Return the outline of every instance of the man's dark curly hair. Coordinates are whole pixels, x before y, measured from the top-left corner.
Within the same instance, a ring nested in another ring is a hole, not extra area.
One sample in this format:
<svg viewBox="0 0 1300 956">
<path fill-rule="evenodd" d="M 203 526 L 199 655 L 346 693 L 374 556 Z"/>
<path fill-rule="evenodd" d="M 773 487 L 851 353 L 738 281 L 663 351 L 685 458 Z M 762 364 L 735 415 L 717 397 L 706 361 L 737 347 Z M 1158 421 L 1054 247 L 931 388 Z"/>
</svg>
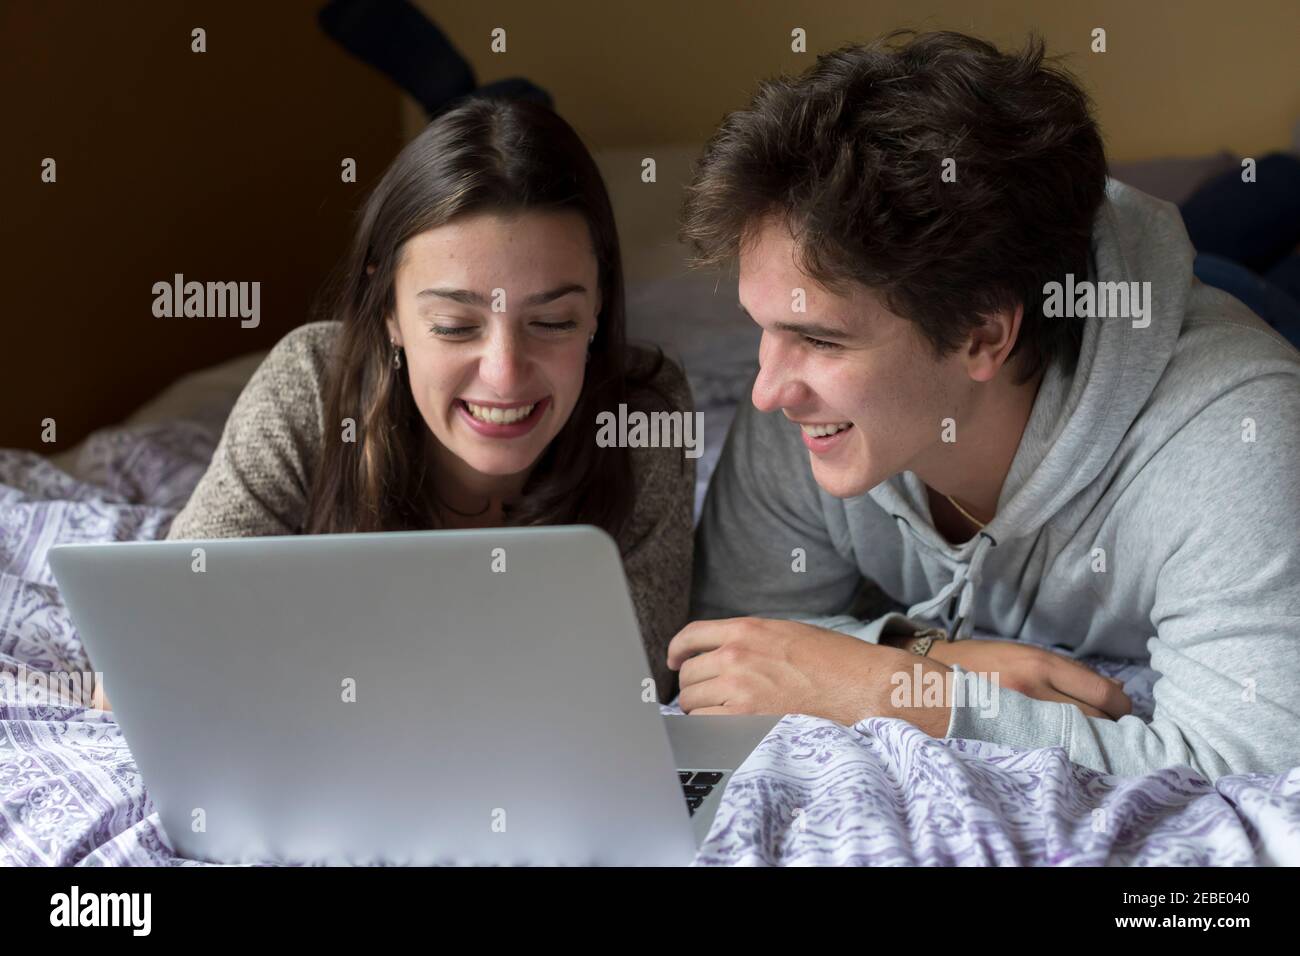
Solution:
<svg viewBox="0 0 1300 956">
<path fill-rule="evenodd" d="M 1104 198 L 1107 170 L 1103 146 L 1087 95 L 1069 73 L 1045 60 L 1042 39 L 1031 37 L 1023 51 L 1005 54 L 988 42 L 958 33 L 896 31 L 868 45 L 852 45 L 824 54 L 801 76 L 764 80 L 748 107 L 728 115 L 698 161 L 683 211 L 680 238 L 693 248 L 693 266 L 713 266 L 737 256 L 752 228 L 771 215 L 785 222 L 795 237 L 802 270 L 831 290 L 843 293 L 853 281 L 875 290 L 893 312 L 915 322 L 939 358 L 958 348 L 986 314 L 1023 303 L 1026 311 L 1011 355 L 1020 355 L 1018 382 L 1027 382 L 1054 360 L 1073 370 L 1081 342 L 1080 322 L 1042 316 L 1043 285 L 1069 274 L 1086 277 L 1093 220 Z M 944 181 L 945 158 L 955 160 L 955 182 Z"/>
</svg>

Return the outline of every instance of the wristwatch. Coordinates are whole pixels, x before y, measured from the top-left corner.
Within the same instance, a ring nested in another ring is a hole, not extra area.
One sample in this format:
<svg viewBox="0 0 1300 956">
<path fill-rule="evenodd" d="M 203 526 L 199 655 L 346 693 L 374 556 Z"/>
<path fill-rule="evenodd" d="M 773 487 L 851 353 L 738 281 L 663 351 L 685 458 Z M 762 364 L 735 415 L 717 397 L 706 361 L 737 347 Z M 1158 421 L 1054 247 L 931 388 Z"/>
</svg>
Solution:
<svg viewBox="0 0 1300 956">
<path fill-rule="evenodd" d="M 900 647 L 920 656 L 927 656 L 935 640 L 947 640 L 948 636 L 946 630 L 939 628 L 929 628 L 915 631 Z"/>
</svg>

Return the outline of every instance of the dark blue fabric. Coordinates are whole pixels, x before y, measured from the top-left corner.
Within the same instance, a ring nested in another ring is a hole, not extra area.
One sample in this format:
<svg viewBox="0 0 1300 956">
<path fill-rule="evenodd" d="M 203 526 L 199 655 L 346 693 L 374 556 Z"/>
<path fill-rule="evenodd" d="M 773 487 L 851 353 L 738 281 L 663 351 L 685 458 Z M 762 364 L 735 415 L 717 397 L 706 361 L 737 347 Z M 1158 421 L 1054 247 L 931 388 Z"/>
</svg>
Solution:
<svg viewBox="0 0 1300 956">
<path fill-rule="evenodd" d="M 1197 254 L 1194 266 L 1195 275 L 1203 282 L 1227 292 L 1239 300 L 1300 349 L 1300 303 L 1274 284 L 1236 262 L 1211 254 Z"/>
<path fill-rule="evenodd" d="M 1300 239 L 1300 156 L 1278 153 L 1258 159 L 1255 182 L 1242 182 L 1242 169 L 1231 170 L 1212 179 L 1197 190 L 1180 208 L 1190 237 L 1198 252 L 1214 254 L 1239 263 L 1262 275 L 1285 257 L 1293 254 Z"/>
<path fill-rule="evenodd" d="M 475 88 L 476 81 L 472 68 L 445 35 L 417 9 L 404 0 L 332 0 L 318 12 L 318 22 L 325 33 L 359 59 L 387 75 L 421 104 L 427 113 L 434 114 L 448 101 Z"/>
<path fill-rule="evenodd" d="M 1199 280 L 1232 294 L 1300 349 L 1300 256 L 1296 252 L 1300 239 L 1300 157 L 1277 152 L 1257 160 L 1255 182 L 1242 182 L 1242 169 L 1231 170 L 1204 183 L 1181 207 L 1184 222 L 1198 254 L 1194 269 Z"/>
<path fill-rule="evenodd" d="M 527 79 L 513 77 L 478 86 L 472 67 L 445 34 L 419 10 L 405 0 L 332 0 L 318 12 L 318 21 L 325 33 L 359 59 L 388 76 L 419 102 L 431 119 L 472 95 L 531 100 L 553 106 L 550 94 Z"/>
</svg>

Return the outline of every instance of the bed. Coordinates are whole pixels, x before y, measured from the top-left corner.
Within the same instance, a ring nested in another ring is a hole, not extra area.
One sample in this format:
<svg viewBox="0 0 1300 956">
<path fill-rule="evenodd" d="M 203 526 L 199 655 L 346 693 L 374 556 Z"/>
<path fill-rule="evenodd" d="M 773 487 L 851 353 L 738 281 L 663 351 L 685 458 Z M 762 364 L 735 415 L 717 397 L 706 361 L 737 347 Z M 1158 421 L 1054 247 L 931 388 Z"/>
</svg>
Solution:
<svg viewBox="0 0 1300 956">
<path fill-rule="evenodd" d="M 1020 751 L 974 740 L 934 740 L 900 719 L 870 718 L 850 727 L 804 715 L 785 716 L 733 777 L 696 865 L 1300 865 L 1300 767 L 1282 773 L 1225 776 L 1212 783 L 1188 768 L 1170 768 L 1138 778 L 1115 778 L 1072 764 L 1060 748 Z M 37 704 L 17 693 L 20 673 L 87 670 L 86 656 L 47 564 L 48 549 L 59 542 L 160 539 L 206 468 L 231 405 L 265 353 L 259 352 L 186 376 L 123 422 L 94 433 L 76 447 L 52 456 L 0 449 L 0 865 L 202 865 L 174 854 L 112 714 L 60 700 Z M 634 337 L 658 343 L 685 365 L 706 428 L 705 453 L 698 463 L 697 510 L 737 402 L 745 400 L 756 365 L 757 329 L 735 309 L 734 281 L 682 275 L 670 228 L 645 226 L 647 196 L 622 181 L 622 171 L 641 151 L 601 156 L 629 250 L 629 324 Z M 1095 669 L 1123 680 L 1137 715 L 1150 718 L 1155 674 L 1141 662 L 1089 658 Z M 685 177 L 690 149 L 659 161 L 661 181 Z M 1232 157 L 1212 157 L 1188 181 L 1231 163 Z"/>
</svg>

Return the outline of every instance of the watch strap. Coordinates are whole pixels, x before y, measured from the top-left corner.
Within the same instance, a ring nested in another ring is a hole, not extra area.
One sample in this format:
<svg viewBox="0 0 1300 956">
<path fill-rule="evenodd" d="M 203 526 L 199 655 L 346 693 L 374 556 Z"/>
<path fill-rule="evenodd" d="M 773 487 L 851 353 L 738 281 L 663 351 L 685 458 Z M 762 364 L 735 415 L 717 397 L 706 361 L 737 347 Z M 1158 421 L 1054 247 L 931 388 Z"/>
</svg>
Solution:
<svg viewBox="0 0 1300 956">
<path fill-rule="evenodd" d="M 945 640 L 949 639 L 947 632 L 940 628 L 926 628 L 915 632 L 903 646 L 907 650 L 919 656 L 927 656 L 935 640 L 941 639 Z"/>
</svg>

